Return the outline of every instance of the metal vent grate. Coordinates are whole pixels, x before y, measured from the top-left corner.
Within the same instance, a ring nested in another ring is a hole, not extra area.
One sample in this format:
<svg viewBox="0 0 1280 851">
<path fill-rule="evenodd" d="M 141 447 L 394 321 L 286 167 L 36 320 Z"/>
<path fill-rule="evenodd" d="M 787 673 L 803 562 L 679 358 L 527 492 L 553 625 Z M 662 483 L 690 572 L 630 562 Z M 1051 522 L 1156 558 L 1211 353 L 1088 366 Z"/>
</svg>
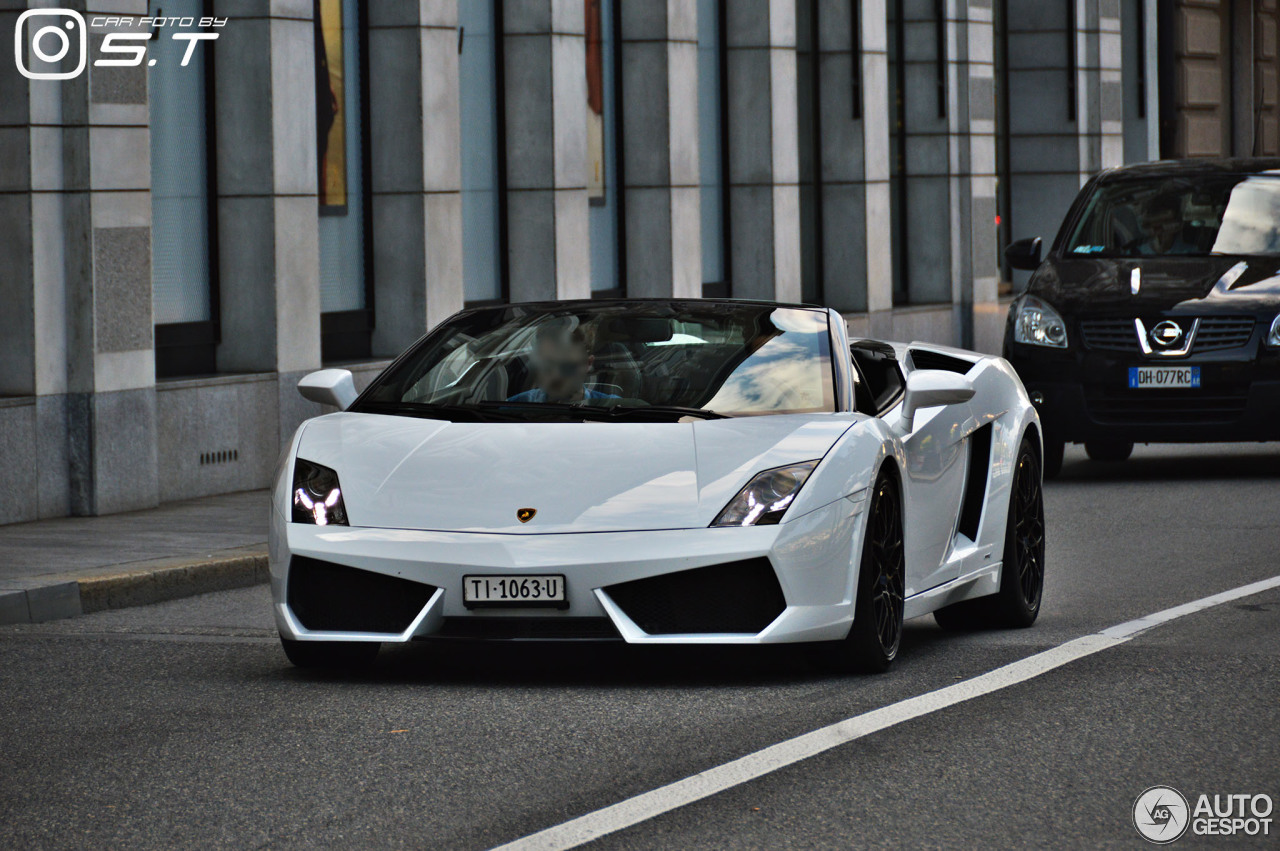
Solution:
<svg viewBox="0 0 1280 851">
<path fill-rule="evenodd" d="M 238 461 L 238 449 L 208 451 L 199 453 L 199 462 L 200 466 L 229 463 Z"/>
</svg>

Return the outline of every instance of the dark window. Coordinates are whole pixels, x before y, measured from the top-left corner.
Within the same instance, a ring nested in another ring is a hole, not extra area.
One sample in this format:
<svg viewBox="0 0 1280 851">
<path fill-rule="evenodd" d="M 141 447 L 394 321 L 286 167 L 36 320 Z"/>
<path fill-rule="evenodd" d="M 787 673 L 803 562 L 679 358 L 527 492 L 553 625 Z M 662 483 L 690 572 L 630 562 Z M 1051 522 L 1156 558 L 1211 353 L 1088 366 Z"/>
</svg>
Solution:
<svg viewBox="0 0 1280 851">
<path fill-rule="evenodd" d="M 698 0 L 698 76 L 701 239 L 703 294 L 707 297 L 728 297 L 730 293 L 729 281 L 727 171 L 727 119 L 724 86 L 726 54 L 724 47 L 724 0 Z"/>
<path fill-rule="evenodd" d="M 890 408 L 900 395 L 904 386 L 902 374 L 893 349 L 886 344 L 865 340 L 851 344 L 851 353 L 856 372 L 855 391 L 855 407 L 860 412 L 878 415 Z"/>
<path fill-rule="evenodd" d="M 587 175 L 591 289 L 594 297 L 620 297 L 625 291 L 625 232 L 621 189 L 624 184 L 621 149 L 622 145 L 622 81 L 618 66 L 620 24 L 616 0 L 585 0 L 587 99 Z"/>
<path fill-rule="evenodd" d="M 156 376 L 161 378 L 215 373 L 218 338 L 217 242 L 216 237 L 216 178 L 213 153 L 213 42 L 205 42 L 195 49 L 186 68 L 181 65 L 187 43 L 166 39 L 152 39 L 148 49 L 153 62 L 148 69 L 151 163 L 153 320 L 155 324 Z M 209 13 L 204 0 L 173 0 L 163 3 L 164 14 L 199 17 Z M 151 0 L 149 14 L 159 15 L 159 0 Z"/>
<path fill-rule="evenodd" d="M 459 4 L 459 82 L 460 92 L 464 294 L 467 305 L 503 302 L 509 297 L 506 264 L 506 187 L 501 0 L 469 0 Z"/>
<path fill-rule="evenodd" d="M 321 353 L 323 361 L 332 362 L 369 357 L 373 323 L 372 248 L 368 228 L 371 217 L 370 168 L 368 137 L 368 97 L 366 4 L 355 0 L 314 0 L 315 24 L 319 226 L 319 263 L 321 314 Z"/>
</svg>

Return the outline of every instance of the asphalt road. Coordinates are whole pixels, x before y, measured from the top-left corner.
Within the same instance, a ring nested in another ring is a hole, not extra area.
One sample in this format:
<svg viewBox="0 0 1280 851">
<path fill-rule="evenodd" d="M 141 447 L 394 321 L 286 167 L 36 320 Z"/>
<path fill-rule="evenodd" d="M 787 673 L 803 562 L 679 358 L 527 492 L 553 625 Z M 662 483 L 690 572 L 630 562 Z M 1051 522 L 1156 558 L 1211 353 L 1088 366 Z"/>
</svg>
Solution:
<svg viewBox="0 0 1280 851">
<path fill-rule="evenodd" d="M 886 676 L 841 678 L 820 672 L 794 651 L 637 652 L 629 648 L 581 649 L 407 647 L 384 652 L 372 674 L 354 678 L 308 674 L 288 667 L 276 641 L 262 587 L 46 624 L 0 627 L 0 847 L 343 847 L 486 848 L 520 838 L 834 722 L 942 688 L 1113 625 L 1280 573 L 1280 447 L 1140 447 L 1125 465 L 1096 465 L 1071 448 L 1062 477 L 1047 487 L 1048 569 L 1044 612 L 1030 631 L 945 635 L 927 618 L 908 623 L 900 665 Z M 1280 588 L 1192 614 L 1025 682 L 886 729 L 599 839 L 593 845 L 614 848 L 1038 847 L 1145 847 L 1130 821 L 1134 798 L 1150 785 L 1168 784 L 1187 794 L 1265 793 L 1280 802 Z M 1268 837 L 1183 837 L 1174 847 L 1280 847 L 1277 811 Z"/>
</svg>

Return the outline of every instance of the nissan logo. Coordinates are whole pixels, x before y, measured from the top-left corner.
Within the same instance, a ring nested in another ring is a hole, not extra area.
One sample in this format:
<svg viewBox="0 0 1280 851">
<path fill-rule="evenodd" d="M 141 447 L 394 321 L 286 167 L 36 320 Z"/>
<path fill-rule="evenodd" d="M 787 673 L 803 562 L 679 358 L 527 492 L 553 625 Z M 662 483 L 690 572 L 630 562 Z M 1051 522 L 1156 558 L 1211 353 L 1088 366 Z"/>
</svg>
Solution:
<svg viewBox="0 0 1280 851">
<path fill-rule="evenodd" d="M 1182 340 L 1184 332 L 1179 324 L 1171 320 L 1164 320 L 1152 327 L 1149 333 L 1149 338 L 1153 346 L 1162 349 L 1168 349 L 1174 347 Z"/>
</svg>

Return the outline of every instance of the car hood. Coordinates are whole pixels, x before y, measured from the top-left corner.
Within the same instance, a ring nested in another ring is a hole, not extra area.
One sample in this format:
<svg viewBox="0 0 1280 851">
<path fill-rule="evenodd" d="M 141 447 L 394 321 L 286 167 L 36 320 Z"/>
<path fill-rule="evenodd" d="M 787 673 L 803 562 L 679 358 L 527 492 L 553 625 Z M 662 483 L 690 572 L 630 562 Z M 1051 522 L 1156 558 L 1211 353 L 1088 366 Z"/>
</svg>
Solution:
<svg viewBox="0 0 1280 851">
<path fill-rule="evenodd" d="M 1106 259 L 1102 258 L 1050 258 L 1033 277 L 1029 289 L 1032 294 L 1042 297 L 1059 310 L 1075 316 L 1121 314 L 1130 316 L 1140 311 L 1207 308 L 1217 312 L 1249 312 L 1275 310 L 1280 302 L 1280 258 L 1221 256 Z M 1136 295 L 1131 292 L 1131 275 L 1135 268 L 1140 269 L 1140 289 Z"/>
<path fill-rule="evenodd" d="M 737 491 L 759 470 L 821 457 L 858 417 L 854 415 L 796 415 L 738 418 L 681 423 L 568 422 L 564 423 L 462 423 L 361 413 L 339 413 L 311 420 L 299 440 L 297 456 L 337 470 L 351 525 L 364 527 L 523 534 L 700 528 L 708 526 Z M 518 522 L 517 509 L 534 508 L 537 514 L 527 523 Z"/>
</svg>

